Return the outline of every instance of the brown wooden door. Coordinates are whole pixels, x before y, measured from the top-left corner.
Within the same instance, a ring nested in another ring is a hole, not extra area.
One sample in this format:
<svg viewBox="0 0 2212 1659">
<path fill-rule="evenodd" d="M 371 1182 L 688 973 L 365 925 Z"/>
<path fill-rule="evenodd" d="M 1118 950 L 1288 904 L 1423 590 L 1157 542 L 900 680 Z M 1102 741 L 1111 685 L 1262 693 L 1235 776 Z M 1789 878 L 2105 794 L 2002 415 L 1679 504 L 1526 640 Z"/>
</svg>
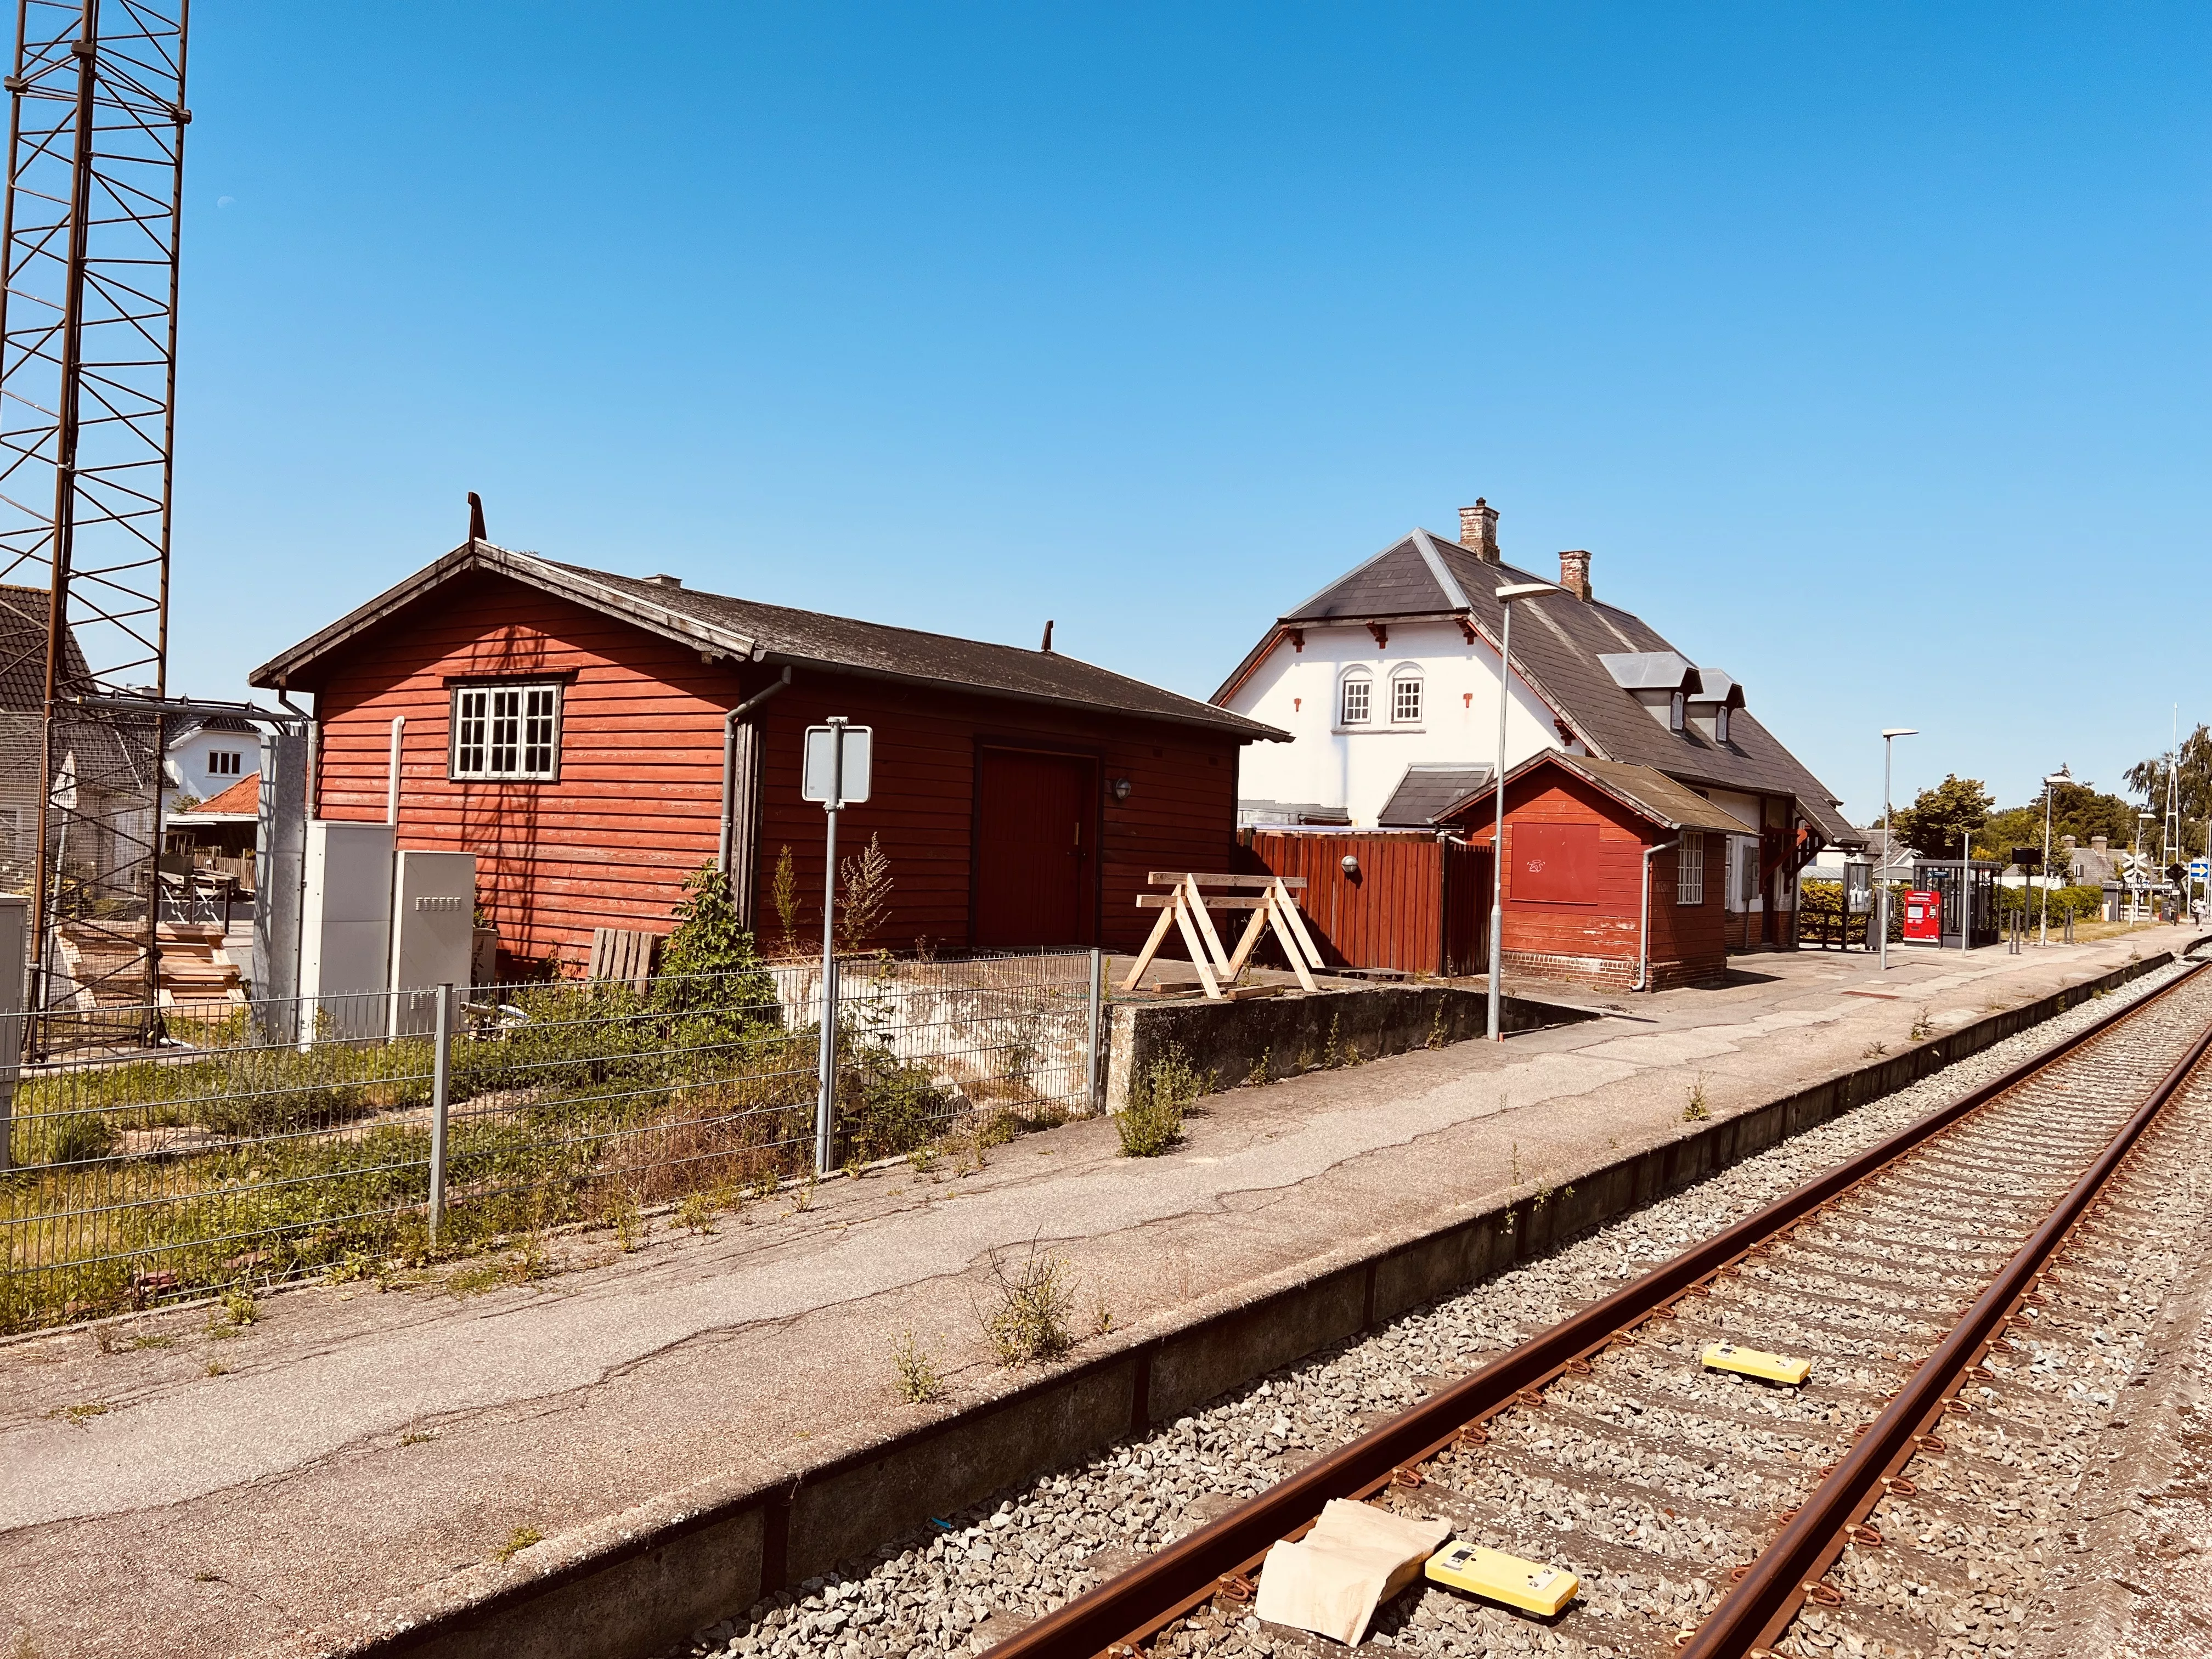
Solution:
<svg viewBox="0 0 2212 1659">
<path fill-rule="evenodd" d="M 1084 758 L 986 748 L 980 756 L 976 833 L 975 944 L 993 947 L 1085 945 L 1094 939 L 1098 860 L 1093 845 L 1097 820 L 1093 763 Z"/>
</svg>

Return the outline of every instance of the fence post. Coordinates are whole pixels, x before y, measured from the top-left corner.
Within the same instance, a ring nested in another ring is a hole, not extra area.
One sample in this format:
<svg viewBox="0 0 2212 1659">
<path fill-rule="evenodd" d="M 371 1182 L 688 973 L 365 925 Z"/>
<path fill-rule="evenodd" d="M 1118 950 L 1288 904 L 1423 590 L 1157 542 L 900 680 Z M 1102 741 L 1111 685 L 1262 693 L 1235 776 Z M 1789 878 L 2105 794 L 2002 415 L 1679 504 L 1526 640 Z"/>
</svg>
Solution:
<svg viewBox="0 0 2212 1659">
<path fill-rule="evenodd" d="M 1086 1094 L 1090 1113 L 1098 1115 L 1103 1108 L 1101 1085 L 1100 1049 L 1102 1030 L 1103 976 L 1105 969 L 1103 949 L 1096 945 L 1091 949 L 1088 994 L 1088 1030 Z"/>
<path fill-rule="evenodd" d="M 822 978 L 822 1008 L 815 1158 L 816 1178 L 827 1178 L 834 1154 L 836 1072 L 837 1010 L 840 976 L 835 955 L 825 950 Z"/>
<path fill-rule="evenodd" d="M 429 1240 L 434 1246 L 439 1242 L 446 1206 L 447 1145 L 454 989 L 453 983 L 441 983 L 436 992 L 433 1082 L 433 1104 L 428 1222 Z"/>
</svg>

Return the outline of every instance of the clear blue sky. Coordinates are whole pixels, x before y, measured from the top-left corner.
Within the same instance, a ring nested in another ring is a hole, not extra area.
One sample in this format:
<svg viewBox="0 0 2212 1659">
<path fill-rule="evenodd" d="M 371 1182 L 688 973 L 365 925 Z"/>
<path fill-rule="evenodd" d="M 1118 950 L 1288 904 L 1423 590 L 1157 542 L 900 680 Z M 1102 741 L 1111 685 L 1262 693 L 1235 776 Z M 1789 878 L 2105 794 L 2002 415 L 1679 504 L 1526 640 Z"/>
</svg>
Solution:
<svg viewBox="0 0 2212 1659">
<path fill-rule="evenodd" d="M 1444 532 L 1479 492 L 1500 507 L 1507 556 L 1544 573 L 1565 547 L 1592 549 L 1596 589 L 1747 684 L 1751 707 L 1866 821 L 1880 810 L 1880 726 L 1923 728 L 1899 753 L 1901 796 L 1954 769 L 2018 801 L 2062 758 L 2101 785 L 2212 708 L 2207 683 L 2209 11 L 2198 6 L 1648 7 L 276 5 L 214 3 L 194 9 L 173 685 L 238 696 L 244 671 L 455 544 L 474 488 L 502 544 L 762 599 L 1029 645 L 1050 616 L 1066 651 L 1202 697 L 1279 611 L 1418 522 Z"/>
</svg>

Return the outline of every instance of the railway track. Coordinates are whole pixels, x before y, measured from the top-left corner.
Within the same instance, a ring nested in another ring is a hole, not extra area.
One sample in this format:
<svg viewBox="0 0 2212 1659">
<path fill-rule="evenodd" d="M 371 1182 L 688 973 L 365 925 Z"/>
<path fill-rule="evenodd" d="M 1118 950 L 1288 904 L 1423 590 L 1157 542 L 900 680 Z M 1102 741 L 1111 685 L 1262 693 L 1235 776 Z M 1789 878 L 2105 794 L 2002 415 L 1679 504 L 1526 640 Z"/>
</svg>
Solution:
<svg viewBox="0 0 2212 1659">
<path fill-rule="evenodd" d="M 1990 1540 L 2007 1528 L 2046 1542 L 2062 1518 L 2047 1495 L 2113 1407 L 2116 1352 L 2138 1335 L 2179 1259 L 2171 1218 L 2212 1145 L 2212 976 L 2201 966 L 1602 1297 L 992 1648 L 988 1659 L 1068 1659 L 1342 1650 L 1252 1619 L 1253 1575 L 1274 1541 L 1301 1535 L 1333 1498 L 1449 1521 L 1455 1536 L 1576 1572 L 1577 1597 L 1549 1620 L 1425 1589 L 1432 1630 L 1378 1614 L 1384 1639 L 1442 1651 L 1534 1650 L 1742 1659 L 1742 1656 L 2010 1653 L 2022 1647 L 2033 1584 Z M 1767 1385 L 1700 1364 L 1715 1340 L 1808 1358 L 1811 1378 L 1798 1389 Z"/>
</svg>

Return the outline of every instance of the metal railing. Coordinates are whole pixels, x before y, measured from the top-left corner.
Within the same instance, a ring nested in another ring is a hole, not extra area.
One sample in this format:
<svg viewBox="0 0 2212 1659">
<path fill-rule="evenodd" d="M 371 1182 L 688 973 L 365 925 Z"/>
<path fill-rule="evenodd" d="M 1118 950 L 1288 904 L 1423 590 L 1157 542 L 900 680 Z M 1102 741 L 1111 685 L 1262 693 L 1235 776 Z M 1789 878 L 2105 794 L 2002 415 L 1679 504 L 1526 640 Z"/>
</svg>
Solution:
<svg viewBox="0 0 2212 1659">
<path fill-rule="evenodd" d="M 703 1192 L 724 1201 L 955 1142 L 994 1139 L 1099 1109 L 1102 966 L 1095 951 L 926 959 L 852 958 L 838 963 L 833 1088 L 822 1090 L 820 965 L 767 965 L 726 975 L 453 988 L 155 1010 L 51 1011 L 40 1016 L 41 1059 L 22 1066 L 10 1117 L 0 1110 L 0 1328 L 17 1329 L 317 1270 L 361 1271 L 549 1224 L 610 1220 Z M 157 1047 L 136 1046 L 145 1030 L 165 1033 Z"/>
</svg>

